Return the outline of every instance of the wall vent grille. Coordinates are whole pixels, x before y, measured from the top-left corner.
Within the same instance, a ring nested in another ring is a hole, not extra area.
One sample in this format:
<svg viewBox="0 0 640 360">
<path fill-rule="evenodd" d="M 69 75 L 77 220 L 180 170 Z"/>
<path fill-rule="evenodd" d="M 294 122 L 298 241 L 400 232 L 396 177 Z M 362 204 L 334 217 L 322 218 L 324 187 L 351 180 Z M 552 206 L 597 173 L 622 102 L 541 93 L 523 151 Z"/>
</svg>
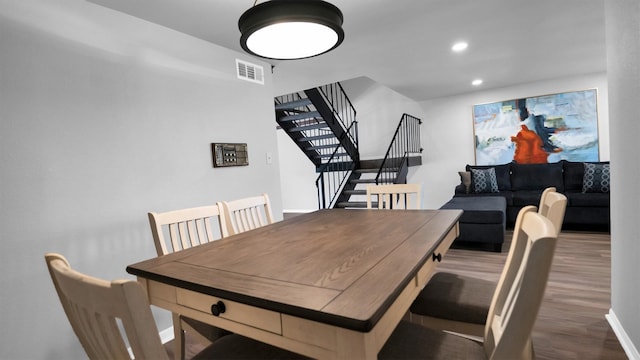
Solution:
<svg viewBox="0 0 640 360">
<path fill-rule="evenodd" d="M 252 64 L 242 60 L 236 59 L 237 77 L 240 79 L 260 84 L 264 84 L 264 72 L 263 67 L 258 65 Z"/>
</svg>

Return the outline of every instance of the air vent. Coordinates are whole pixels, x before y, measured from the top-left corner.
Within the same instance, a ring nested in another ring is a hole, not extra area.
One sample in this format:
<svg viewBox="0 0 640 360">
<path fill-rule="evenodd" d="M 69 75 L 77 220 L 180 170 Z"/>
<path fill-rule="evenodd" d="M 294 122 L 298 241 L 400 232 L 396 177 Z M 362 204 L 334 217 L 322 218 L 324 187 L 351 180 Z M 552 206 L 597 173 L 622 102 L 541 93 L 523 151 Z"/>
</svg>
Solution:
<svg viewBox="0 0 640 360">
<path fill-rule="evenodd" d="M 264 84 L 263 67 L 258 65 L 253 64 L 237 59 L 236 58 L 237 77 L 244 80 L 261 84 Z"/>
</svg>

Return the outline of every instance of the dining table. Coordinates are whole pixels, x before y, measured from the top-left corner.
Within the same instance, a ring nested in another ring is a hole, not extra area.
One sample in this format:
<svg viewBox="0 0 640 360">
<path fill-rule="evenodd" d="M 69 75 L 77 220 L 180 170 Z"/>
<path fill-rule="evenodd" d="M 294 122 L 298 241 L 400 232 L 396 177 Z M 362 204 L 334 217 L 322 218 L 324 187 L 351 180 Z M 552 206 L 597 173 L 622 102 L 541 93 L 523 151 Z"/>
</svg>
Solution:
<svg viewBox="0 0 640 360">
<path fill-rule="evenodd" d="M 458 223 L 462 210 L 411 210 L 325 209 L 299 215 L 258 228 L 187 249 L 128 265 L 127 272 L 135 276 L 147 292 L 150 304 L 257 340 L 317 359 L 374 359 L 421 290 L 425 285 L 459 233 Z"/>
</svg>

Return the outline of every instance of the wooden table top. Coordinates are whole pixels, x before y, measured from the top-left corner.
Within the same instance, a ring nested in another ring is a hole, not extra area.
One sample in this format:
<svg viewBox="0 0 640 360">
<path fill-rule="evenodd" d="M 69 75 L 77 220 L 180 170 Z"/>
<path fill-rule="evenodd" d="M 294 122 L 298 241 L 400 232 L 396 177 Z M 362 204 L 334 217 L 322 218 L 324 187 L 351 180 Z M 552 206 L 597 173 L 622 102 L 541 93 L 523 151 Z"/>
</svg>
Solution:
<svg viewBox="0 0 640 360">
<path fill-rule="evenodd" d="M 331 209 L 305 214 L 254 230 L 202 245 L 128 266 L 127 272 L 140 277 L 258 307 L 363 332 L 370 331 L 401 291 L 430 256 L 435 248 L 460 217 L 461 210 L 359 210 Z"/>
</svg>

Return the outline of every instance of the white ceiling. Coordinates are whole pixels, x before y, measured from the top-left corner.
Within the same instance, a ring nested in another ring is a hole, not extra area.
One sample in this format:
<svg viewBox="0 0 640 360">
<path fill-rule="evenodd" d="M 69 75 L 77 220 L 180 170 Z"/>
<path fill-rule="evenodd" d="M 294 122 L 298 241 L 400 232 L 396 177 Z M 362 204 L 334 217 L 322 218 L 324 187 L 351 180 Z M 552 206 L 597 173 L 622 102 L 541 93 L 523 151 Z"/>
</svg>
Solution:
<svg viewBox="0 0 640 360">
<path fill-rule="evenodd" d="M 344 13 L 345 40 L 340 47 L 329 53 L 311 59 L 288 61 L 272 61 L 275 87 L 278 94 L 362 76 L 366 76 L 416 101 L 561 77 L 606 71 L 604 15 L 604 0 L 329 0 Z M 89 0 L 95 3 L 156 23 L 240 52 L 237 20 L 243 12 L 252 6 L 255 0 Z M 466 40 L 470 47 L 460 55 L 449 50 L 455 41 Z M 478 89 L 470 84 L 474 78 L 482 78 L 485 82 Z"/>
</svg>

